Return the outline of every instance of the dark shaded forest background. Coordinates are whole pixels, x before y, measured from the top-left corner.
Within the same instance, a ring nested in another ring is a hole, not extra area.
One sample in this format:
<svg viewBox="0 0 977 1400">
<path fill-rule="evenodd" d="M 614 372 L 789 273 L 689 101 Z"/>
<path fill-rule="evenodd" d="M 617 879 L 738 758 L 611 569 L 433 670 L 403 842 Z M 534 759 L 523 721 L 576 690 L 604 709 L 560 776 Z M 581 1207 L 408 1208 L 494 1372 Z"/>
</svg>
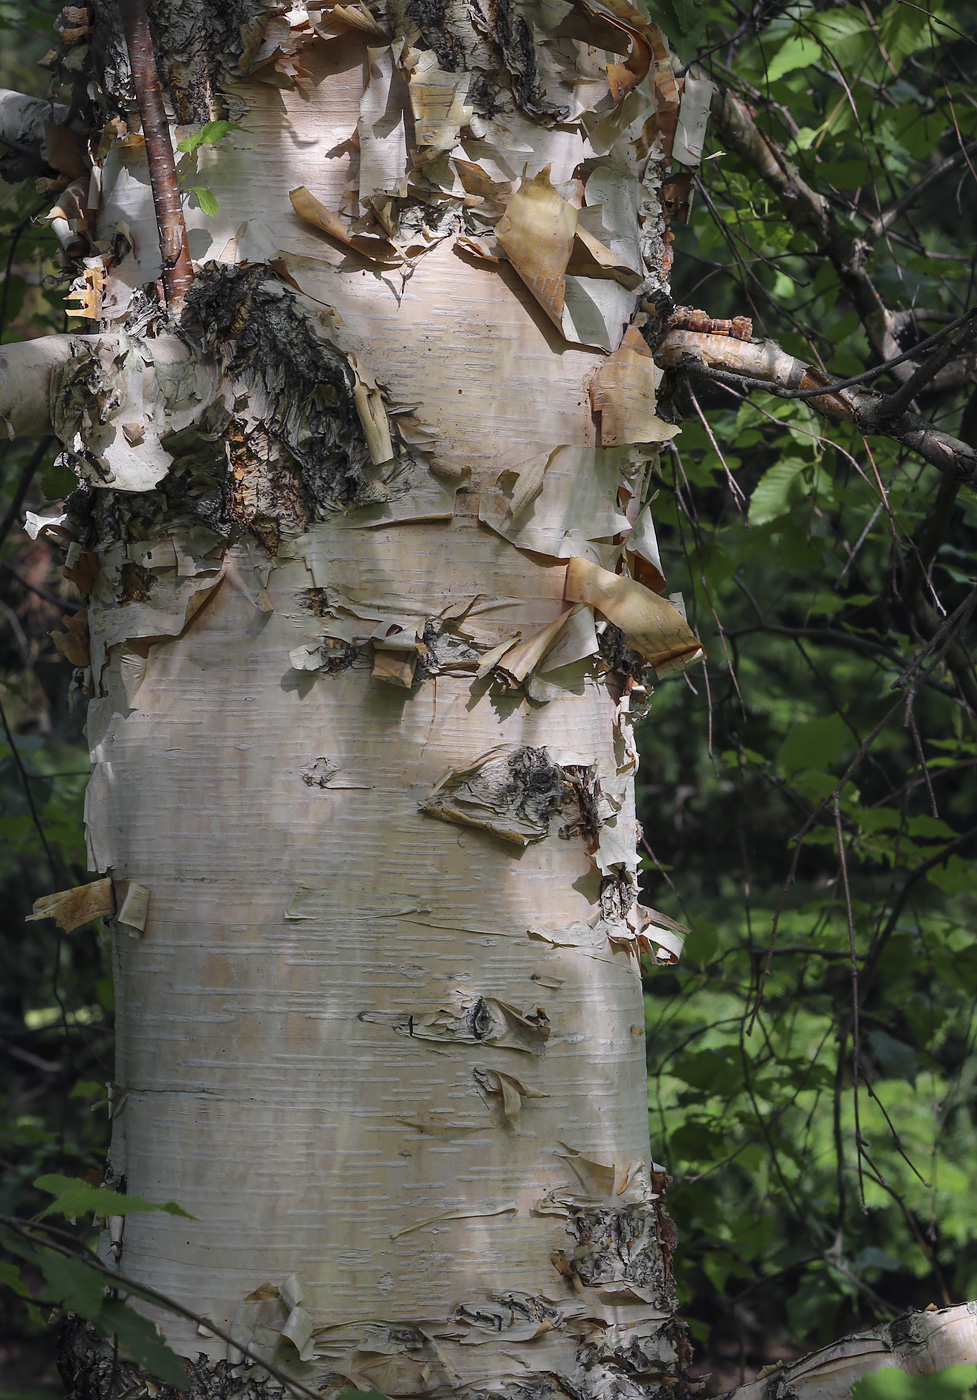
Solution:
<svg viewBox="0 0 977 1400">
<path fill-rule="evenodd" d="M 713 1394 L 839 1334 L 907 1310 L 977 1296 L 977 1214 L 974 1209 L 977 956 L 976 679 L 967 641 L 975 592 L 975 483 L 946 477 L 894 441 L 823 421 L 805 398 L 778 397 L 730 379 L 671 373 L 667 409 L 683 430 L 663 460 L 655 508 L 669 587 L 682 590 L 709 662 L 659 686 L 639 736 L 646 900 L 691 927 L 682 963 L 648 976 L 649 1098 L 653 1152 L 671 1174 L 682 1302 Z M 977 359 L 974 355 L 977 17 L 968 3 L 755 3 L 664 0 L 651 12 L 673 38 L 683 64 L 745 100 L 778 170 L 796 169 L 827 211 L 818 227 L 712 127 L 688 222 L 675 228 L 674 299 L 714 318 L 745 316 L 792 354 L 841 378 L 876 370 L 873 387 L 892 394 L 918 370 L 906 403 L 939 427 L 977 445 Z M 73 627 L 81 605 L 54 546 L 23 531 L 24 513 L 58 503 L 73 479 L 55 460 L 55 443 L 13 439 L 0 447 L 0 1216 L 33 1216 L 46 1202 L 31 1183 L 46 1171 L 97 1180 L 107 1139 L 107 1084 L 112 1078 L 112 991 L 100 938 L 90 925 L 67 937 L 25 919 L 35 898 L 86 879 L 81 810 L 87 771 Z M 0 151 L 0 168 L 21 179 L 0 187 L 0 331 L 5 342 L 88 325 L 67 313 L 56 239 L 46 218 L 65 182 Z M 58 1396 L 48 1306 L 19 1297 L 0 1255 L 0 1400 Z M 47 95 L 46 51 L 72 42 L 82 10 L 56 34 L 49 5 L 0 0 L 0 86 Z M 885 310 L 886 344 L 864 310 L 872 295 Z"/>
</svg>

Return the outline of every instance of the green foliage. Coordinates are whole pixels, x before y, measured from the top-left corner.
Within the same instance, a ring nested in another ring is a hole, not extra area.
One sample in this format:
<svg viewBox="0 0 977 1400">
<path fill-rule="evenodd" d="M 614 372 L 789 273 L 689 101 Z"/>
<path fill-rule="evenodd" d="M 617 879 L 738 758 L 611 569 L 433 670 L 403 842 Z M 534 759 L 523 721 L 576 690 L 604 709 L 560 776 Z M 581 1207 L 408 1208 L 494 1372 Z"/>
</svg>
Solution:
<svg viewBox="0 0 977 1400">
<path fill-rule="evenodd" d="M 852 1389 L 852 1400 L 961 1400 L 961 1396 L 972 1395 L 977 1384 L 977 1366 L 969 1363 L 949 1367 L 933 1375 L 911 1375 L 899 1369 L 887 1369 L 874 1372 L 857 1381 Z"/>
<path fill-rule="evenodd" d="M 177 143 L 177 150 L 185 154 L 191 154 L 195 152 L 203 145 L 218 143 L 232 131 L 243 131 L 247 129 L 235 122 L 220 119 L 207 122 L 199 131 L 192 133 L 187 137 Z"/>
<path fill-rule="evenodd" d="M 30 1296 L 87 1320 L 100 1335 L 118 1344 L 121 1352 L 160 1380 L 180 1390 L 186 1389 L 188 1384 L 183 1360 L 164 1344 L 154 1323 L 123 1300 L 124 1286 L 116 1285 L 110 1271 L 99 1265 L 94 1255 L 68 1250 L 63 1245 L 47 1245 L 23 1229 L 12 1229 L 0 1220 L 0 1242 L 9 1252 L 21 1256 L 38 1280 L 30 1291 L 25 1287 L 21 1270 L 4 1262 L 0 1276 L 20 1297 Z"/>
<path fill-rule="evenodd" d="M 46 1174 L 33 1182 L 36 1188 L 55 1196 L 55 1200 L 35 1218 L 42 1219 L 54 1212 L 72 1219 L 88 1211 L 101 1218 L 159 1211 L 190 1219 L 194 1218 L 174 1202 L 152 1203 L 141 1197 L 128 1195 L 92 1185 L 82 1179 L 75 1179 L 56 1174 Z"/>
<path fill-rule="evenodd" d="M 809 403 L 673 376 L 665 402 L 683 429 L 663 463 L 655 507 L 669 587 L 681 589 L 709 654 L 708 670 L 660 687 L 645 730 L 641 806 L 650 901 L 692 925 L 682 962 L 647 982 L 652 1149 L 674 1176 L 669 1206 L 679 1225 L 677 1272 L 696 1339 L 753 1367 L 769 1359 L 772 1340 L 793 1353 L 909 1308 L 977 1296 L 977 1231 L 967 1193 L 977 1135 L 977 961 L 971 932 L 977 908 L 976 684 L 963 630 L 974 600 L 973 490 L 958 490 L 897 444 L 818 417 Z M 969 98 L 977 66 L 973 12 L 962 4 L 799 3 L 738 16 L 716 0 L 689 62 L 741 96 L 808 185 L 827 200 L 841 230 L 859 236 L 943 158 L 957 163 L 864 250 L 865 266 L 885 306 L 903 314 L 899 350 L 908 349 L 971 305 L 971 246 L 961 234 L 977 218 L 977 181 L 959 146 L 977 132 L 977 112 Z M 714 317 L 752 314 L 755 332 L 839 376 L 859 374 L 879 361 L 843 274 L 751 167 L 712 138 L 689 226 L 676 232 L 674 299 Z M 921 416 L 974 443 L 977 407 L 972 371 L 963 363 L 918 395 Z M 910 1378 L 886 1371 L 879 1385 L 910 1384 Z"/>
<path fill-rule="evenodd" d="M 664 459 L 655 508 L 671 587 L 682 588 L 709 652 L 708 671 L 661 687 L 646 731 L 642 811 L 654 903 L 683 897 L 692 929 L 681 964 L 648 982 L 649 1098 L 655 1152 L 674 1176 L 669 1205 L 680 1225 L 679 1282 L 694 1333 L 761 1360 L 772 1336 L 795 1350 L 918 1304 L 977 1295 L 971 1168 L 977 1143 L 977 996 L 974 706 L 962 633 L 950 634 L 973 601 L 975 490 L 948 495 L 936 472 L 893 444 L 824 422 L 808 403 L 671 378 L 662 397 L 684 430 Z M 0 1283 L 39 1331 L 43 1304 L 77 1310 L 161 1378 L 180 1385 L 183 1371 L 145 1318 L 112 1293 L 86 1253 L 91 1217 L 160 1208 L 77 1180 L 105 1157 L 112 993 L 98 939 L 22 922 L 34 898 L 85 879 L 80 813 L 87 759 L 79 721 L 64 702 L 73 673 L 46 638 L 73 597 L 52 548 L 14 528 L 0 546 L 6 608 L 0 651 L 0 696 L 9 733 L 0 733 L 0 1031 L 11 1054 L 0 1123 L 0 1212 L 14 1219 L 43 1214 L 32 1234 L 3 1228 Z M 850 232 L 866 238 L 873 219 L 976 133 L 974 18 L 965 4 L 804 1 L 743 11 L 714 0 L 662 0 L 651 9 L 686 61 L 742 94 L 765 131 Z M 745 314 L 793 355 L 845 377 L 878 361 L 844 276 L 747 163 L 713 146 L 703 167 L 690 227 L 675 231 L 675 299 L 718 317 Z M 862 253 L 883 305 L 904 312 L 901 347 L 908 349 L 972 304 L 970 231 L 977 208 L 971 167 L 963 159 Z M 0 190 L 0 234 L 11 271 L 0 292 L 0 335 L 7 341 L 64 328 L 64 284 L 42 214 L 52 192 Z M 0 518 L 27 480 L 25 506 L 56 505 L 73 486 L 72 472 L 25 440 L 0 443 Z M 973 372 L 961 364 L 956 382 L 920 393 L 919 410 L 948 431 L 973 435 Z M 207 184 L 191 182 L 239 125 L 217 120 L 179 143 L 183 184 L 207 214 L 218 210 Z M 903 1400 L 874 1390 L 903 1389 L 952 1400 L 973 1386 L 973 1374 L 920 1378 L 889 1370 L 858 1383 L 855 1400 Z M 2 83 L 43 92 L 47 81 L 25 62 L 33 41 L 5 46 Z M 49 1212 L 79 1218 L 67 1255 L 42 1234 Z M 26 18 L 38 35 L 51 15 L 0 3 L 0 28 Z M 30 1183 L 56 1198 L 43 1209 Z"/>
<path fill-rule="evenodd" d="M 219 211 L 219 203 L 210 189 L 203 186 L 191 186 L 188 192 L 195 196 L 202 211 L 209 216 L 216 215 Z"/>
<path fill-rule="evenodd" d="M 183 156 L 179 169 L 181 181 L 185 181 L 198 171 L 198 156 L 205 148 L 215 146 L 233 132 L 246 132 L 247 128 L 237 123 L 222 119 L 208 121 L 197 131 L 177 143 L 177 149 Z M 200 209 L 211 218 L 219 212 L 219 203 L 211 189 L 203 184 L 187 185 L 187 193 L 195 198 Z"/>
</svg>

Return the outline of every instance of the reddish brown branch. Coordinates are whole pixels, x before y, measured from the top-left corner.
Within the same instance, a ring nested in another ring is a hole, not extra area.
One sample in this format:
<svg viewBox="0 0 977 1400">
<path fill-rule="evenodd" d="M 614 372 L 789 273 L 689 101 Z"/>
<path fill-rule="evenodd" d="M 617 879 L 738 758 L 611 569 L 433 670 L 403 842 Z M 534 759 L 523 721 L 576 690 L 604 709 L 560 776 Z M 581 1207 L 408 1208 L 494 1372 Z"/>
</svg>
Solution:
<svg viewBox="0 0 977 1400">
<path fill-rule="evenodd" d="M 163 265 L 162 278 L 167 305 L 173 310 L 180 307 L 192 283 L 193 274 L 173 152 L 145 4 L 145 0 L 118 0 L 127 43 L 134 86 L 144 134 Z"/>
</svg>

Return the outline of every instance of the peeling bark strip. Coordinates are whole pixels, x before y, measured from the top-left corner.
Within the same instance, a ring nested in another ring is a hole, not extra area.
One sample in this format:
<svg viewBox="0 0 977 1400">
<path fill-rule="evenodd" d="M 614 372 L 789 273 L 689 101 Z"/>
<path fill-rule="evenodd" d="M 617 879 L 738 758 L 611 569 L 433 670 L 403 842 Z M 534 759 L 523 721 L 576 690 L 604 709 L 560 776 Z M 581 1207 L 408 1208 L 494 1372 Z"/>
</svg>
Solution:
<svg viewBox="0 0 977 1400">
<path fill-rule="evenodd" d="M 180 308 L 193 280 L 193 274 L 168 122 L 164 106 L 146 8 L 146 0 L 119 0 L 129 55 L 132 76 L 143 127 L 162 255 L 164 292 L 168 306 L 175 310 Z"/>
</svg>

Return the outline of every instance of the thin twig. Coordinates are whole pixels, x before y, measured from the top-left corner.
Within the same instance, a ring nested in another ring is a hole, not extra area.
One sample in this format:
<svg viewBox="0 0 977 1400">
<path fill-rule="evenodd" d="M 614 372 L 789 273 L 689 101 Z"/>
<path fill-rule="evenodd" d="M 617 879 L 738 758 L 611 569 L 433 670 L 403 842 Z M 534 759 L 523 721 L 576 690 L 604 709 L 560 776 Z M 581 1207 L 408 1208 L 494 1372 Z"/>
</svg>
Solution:
<svg viewBox="0 0 977 1400">
<path fill-rule="evenodd" d="M 22 470 L 10 504 L 0 524 L 0 546 L 4 542 L 15 521 L 19 519 L 20 511 L 34 476 L 40 464 L 54 439 L 52 436 L 46 436 L 39 442 Z"/>
<path fill-rule="evenodd" d="M 193 273 L 173 151 L 148 19 L 145 0 L 120 0 L 120 7 L 129 55 L 132 77 L 143 128 L 163 266 L 162 277 L 166 303 L 172 311 L 180 308 L 193 281 Z"/>
<path fill-rule="evenodd" d="M 907 409 L 921 389 L 931 382 L 943 367 L 971 342 L 974 336 L 977 309 L 971 309 L 947 340 L 892 393 L 884 397 L 876 410 L 881 418 L 895 417 Z"/>
<path fill-rule="evenodd" d="M 977 141 L 972 141 L 946 157 L 937 165 L 929 170 L 884 213 L 872 221 L 862 237 L 874 243 L 893 223 L 946 174 L 967 162 L 969 156 L 977 152 Z"/>
<path fill-rule="evenodd" d="M 6 560 L 0 560 L 0 567 L 9 573 L 24 588 L 54 606 L 73 612 L 84 611 L 84 605 L 76 600 L 65 599 L 40 586 L 35 584 L 28 579 Z"/>
<path fill-rule="evenodd" d="M 10 728 L 4 707 L 0 700 L 0 723 L 2 727 L 21 781 L 32 819 L 48 861 L 53 885 L 57 887 L 59 880 L 58 868 L 37 810 L 28 776 Z"/>
<path fill-rule="evenodd" d="M 861 1205 L 864 1213 L 865 1207 L 864 1182 L 861 1163 L 861 1143 L 859 1104 L 859 1066 L 860 1044 L 859 1005 L 859 975 L 853 910 L 841 818 L 840 793 L 836 788 L 833 798 L 833 811 L 849 938 L 852 991 L 852 1052 L 853 1098 L 857 1165 Z"/>
</svg>

